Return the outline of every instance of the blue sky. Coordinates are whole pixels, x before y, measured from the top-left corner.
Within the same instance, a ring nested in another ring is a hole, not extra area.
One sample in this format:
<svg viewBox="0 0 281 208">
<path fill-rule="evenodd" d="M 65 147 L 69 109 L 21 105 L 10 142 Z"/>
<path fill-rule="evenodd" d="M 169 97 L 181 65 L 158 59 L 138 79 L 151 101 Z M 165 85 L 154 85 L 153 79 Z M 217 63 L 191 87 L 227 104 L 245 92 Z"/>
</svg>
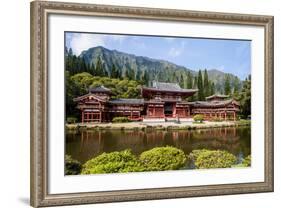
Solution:
<svg viewBox="0 0 281 208">
<path fill-rule="evenodd" d="M 82 51 L 92 47 L 100 46 L 140 56 L 144 56 L 152 58 L 166 60 L 171 62 L 191 69 L 197 71 L 200 69 L 217 69 L 227 73 L 231 73 L 244 80 L 251 72 L 251 41 L 241 40 L 210 39 L 190 38 L 166 37 L 121 35 L 82 33 L 77 33 L 67 32 L 65 38 L 67 47 L 72 49 L 75 54 L 79 56 Z"/>
</svg>

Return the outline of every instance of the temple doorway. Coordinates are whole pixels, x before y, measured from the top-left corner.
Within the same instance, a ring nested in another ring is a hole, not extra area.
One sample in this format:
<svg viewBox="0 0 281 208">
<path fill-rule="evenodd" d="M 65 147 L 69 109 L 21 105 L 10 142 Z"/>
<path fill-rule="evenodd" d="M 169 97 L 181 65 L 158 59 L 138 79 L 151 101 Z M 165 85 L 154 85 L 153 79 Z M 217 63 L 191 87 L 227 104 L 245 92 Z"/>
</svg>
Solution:
<svg viewBox="0 0 281 208">
<path fill-rule="evenodd" d="M 175 103 L 170 103 L 168 102 L 164 104 L 164 111 L 165 117 L 172 117 L 173 116 L 173 112 L 174 108 L 173 110 L 174 104 Z"/>
</svg>

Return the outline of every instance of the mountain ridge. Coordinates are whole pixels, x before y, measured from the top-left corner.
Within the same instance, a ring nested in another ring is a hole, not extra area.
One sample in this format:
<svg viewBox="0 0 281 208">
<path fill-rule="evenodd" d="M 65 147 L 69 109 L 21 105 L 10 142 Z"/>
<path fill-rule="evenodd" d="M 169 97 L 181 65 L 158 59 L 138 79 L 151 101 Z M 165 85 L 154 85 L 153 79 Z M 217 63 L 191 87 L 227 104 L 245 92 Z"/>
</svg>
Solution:
<svg viewBox="0 0 281 208">
<path fill-rule="evenodd" d="M 188 73 L 191 73 L 192 77 L 197 77 L 198 71 L 164 60 L 160 59 L 156 59 L 144 56 L 140 56 L 120 51 L 114 49 L 112 50 L 102 46 L 95 46 L 81 52 L 79 56 L 80 58 L 84 59 L 85 63 L 89 65 L 96 65 L 98 58 L 100 58 L 102 63 L 103 68 L 106 70 L 108 75 L 112 74 L 111 73 L 112 66 L 115 65 L 120 72 L 122 77 L 126 77 L 127 73 L 131 73 L 133 77 L 142 76 L 146 73 L 148 73 L 148 78 L 150 81 L 154 80 L 166 82 L 180 82 L 182 78 L 184 81 L 183 87 L 187 87 L 187 83 Z M 213 82 L 215 86 L 216 92 L 223 92 L 223 85 L 226 75 L 228 75 L 230 79 L 230 83 L 233 88 L 234 82 L 239 82 L 239 86 L 242 86 L 242 81 L 235 75 L 231 73 L 227 73 L 217 69 L 213 68 L 211 69 L 207 69 L 209 79 Z"/>
</svg>

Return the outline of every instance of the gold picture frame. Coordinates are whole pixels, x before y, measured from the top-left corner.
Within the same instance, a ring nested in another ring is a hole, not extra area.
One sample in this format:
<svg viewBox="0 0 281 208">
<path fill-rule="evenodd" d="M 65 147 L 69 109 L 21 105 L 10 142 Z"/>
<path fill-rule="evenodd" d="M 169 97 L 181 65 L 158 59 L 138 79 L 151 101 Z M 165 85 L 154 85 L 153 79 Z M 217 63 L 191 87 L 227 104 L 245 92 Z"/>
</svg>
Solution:
<svg viewBox="0 0 281 208">
<path fill-rule="evenodd" d="M 31 205 L 35 207 L 62 205 L 73 205 L 93 203 L 99 203 L 129 201 L 161 199 L 204 196 L 265 192 L 273 192 L 273 184 L 273 17 L 257 15 L 191 11 L 149 8 L 127 7 L 119 6 L 99 5 L 72 3 L 35 1 L 31 3 L 31 149 Z M 265 119 L 264 123 L 265 129 L 264 138 L 265 150 L 265 163 L 264 171 L 265 177 L 264 182 L 245 183 L 237 184 L 212 185 L 181 187 L 147 189 L 137 190 L 111 191 L 79 193 L 69 194 L 48 194 L 48 158 L 47 156 L 48 148 L 48 53 L 47 47 L 48 41 L 48 15 L 57 14 L 78 15 L 132 18 L 154 20 L 179 21 L 238 25 L 261 26 L 265 29 L 265 37 L 264 41 L 265 51 L 265 74 L 265 106 L 264 113 Z"/>
</svg>

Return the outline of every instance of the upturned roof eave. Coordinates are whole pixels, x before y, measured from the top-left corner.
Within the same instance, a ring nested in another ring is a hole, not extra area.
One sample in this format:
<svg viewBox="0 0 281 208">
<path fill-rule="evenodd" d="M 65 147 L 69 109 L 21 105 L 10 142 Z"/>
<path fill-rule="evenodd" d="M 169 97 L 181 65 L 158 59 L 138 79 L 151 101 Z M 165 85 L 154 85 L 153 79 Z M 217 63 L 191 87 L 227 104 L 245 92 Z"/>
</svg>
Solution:
<svg viewBox="0 0 281 208">
<path fill-rule="evenodd" d="M 180 93 L 194 93 L 198 92 L 198 89 L 190 89 L 174 90 L 161 89 L 146 87 L 142 87 L 142 92 L 143 90 L 146 91 L 144 90 L 150 91 L 154 91 L 158 92 L 157 91 L 161 92 L 165 92 Z"/>
</svg>

